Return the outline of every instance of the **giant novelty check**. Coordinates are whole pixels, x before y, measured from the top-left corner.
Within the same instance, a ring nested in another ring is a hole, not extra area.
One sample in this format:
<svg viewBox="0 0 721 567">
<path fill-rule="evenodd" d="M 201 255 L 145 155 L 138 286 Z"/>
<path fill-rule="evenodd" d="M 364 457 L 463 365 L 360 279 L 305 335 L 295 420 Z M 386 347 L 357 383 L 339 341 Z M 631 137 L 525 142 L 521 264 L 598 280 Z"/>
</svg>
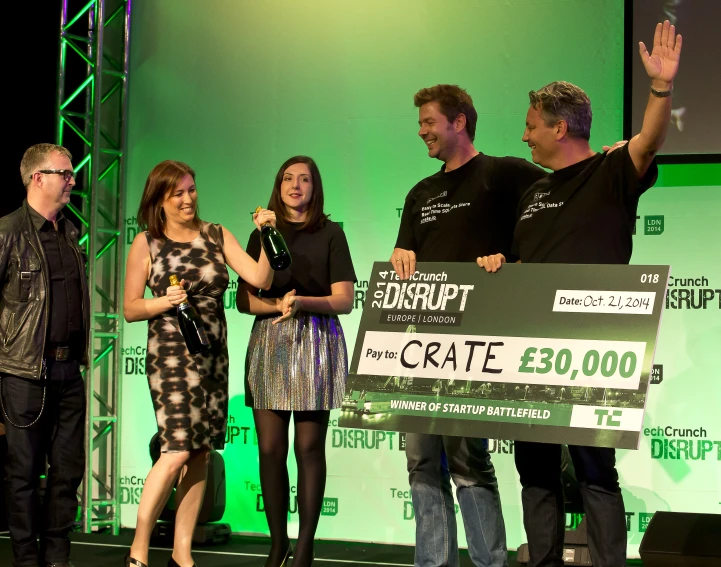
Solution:
<svg viewBox="0 0 721 567">
<path fill-rule="evenodd" d="M 401 281 L 388 263 L 374 263 L 353 355 L 339 425 L 346 427 L 637 449 L 670 266 L 512 264 L 491 275 L 472 263 L 420 263 L 410 280 Z"/>
</svg>

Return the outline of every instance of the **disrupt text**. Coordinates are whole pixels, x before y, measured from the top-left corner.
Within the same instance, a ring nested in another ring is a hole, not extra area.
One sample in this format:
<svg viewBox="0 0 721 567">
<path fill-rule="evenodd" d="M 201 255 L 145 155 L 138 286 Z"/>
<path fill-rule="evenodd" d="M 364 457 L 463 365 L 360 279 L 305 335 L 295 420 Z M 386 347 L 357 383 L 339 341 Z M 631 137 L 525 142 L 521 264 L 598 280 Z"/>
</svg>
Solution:
<svg viewBox="0 0 721 567">
<path fill-rule="evenodd" d="M 457 311 L 464 311 L 468 292 L 474 289 L 474 285 L 441 284 L 380 282 L 379 287 L 385 285 L 385 291 L 381 308 L 386 309 L 431 310 L 445 310 L 447 303 L 460 295 L 460 305 Z"/>
</svg>

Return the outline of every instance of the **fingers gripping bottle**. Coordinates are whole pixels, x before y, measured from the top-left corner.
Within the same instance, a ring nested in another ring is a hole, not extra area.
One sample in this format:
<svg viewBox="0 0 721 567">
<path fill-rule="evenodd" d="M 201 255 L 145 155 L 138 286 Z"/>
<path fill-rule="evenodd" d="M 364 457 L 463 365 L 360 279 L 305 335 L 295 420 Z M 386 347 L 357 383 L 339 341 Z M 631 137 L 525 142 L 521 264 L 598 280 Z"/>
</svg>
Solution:
<svg viewBox="0 0 721 567">
<path fill-rule="evenodd" d="M 261 242 L 267 258 L 271 267 L 276 271 L 287 269 L 291 265 L 292 259 L 286 244 L 282 236 L 278 230 L 269 223 L 266 222 L 261 226 L 260 233 Z M 256 213 L 263 209 L 261 207 L 257 207 Z"/>
<path fill-rule="evenodd" d="M 210 348 L 209 340 L 201 319 L 194 308 L 187 300 L 177 305 L 177 315 L 181 332 L 188 348 L 190 354 L 196 354 L 204 351 Z M 169 280 L 170 284 L 174 286 L 180 285 L 176 275 L 170 275 Z"/>
</svg>

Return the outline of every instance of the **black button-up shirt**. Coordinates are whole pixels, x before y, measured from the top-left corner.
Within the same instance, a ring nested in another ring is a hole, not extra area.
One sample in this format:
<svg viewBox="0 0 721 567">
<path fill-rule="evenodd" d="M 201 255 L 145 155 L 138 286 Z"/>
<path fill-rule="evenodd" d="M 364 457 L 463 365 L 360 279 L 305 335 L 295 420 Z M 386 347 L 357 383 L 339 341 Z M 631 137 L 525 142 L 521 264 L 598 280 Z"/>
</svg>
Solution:
<svg viewBox="0 0 721 567">
<path fill-rule="evenodd" d="M 80 265 L 79 254 L 72 248 L 65 235 L 67 219 L 60 212 L 56 218 L 57 231 L 53 223 L 28 206 L 33 225 L 38 232 L 41 244 L 44 250 L 48 268 L 47 279 L 49 283 L 49 317 L 46 349 L 58 346 L 70 346 L 74 348 L 82 348 L 85 333 L 84 328 L 81 277 L 84 277 L 84 267 Z"/>
</svg>

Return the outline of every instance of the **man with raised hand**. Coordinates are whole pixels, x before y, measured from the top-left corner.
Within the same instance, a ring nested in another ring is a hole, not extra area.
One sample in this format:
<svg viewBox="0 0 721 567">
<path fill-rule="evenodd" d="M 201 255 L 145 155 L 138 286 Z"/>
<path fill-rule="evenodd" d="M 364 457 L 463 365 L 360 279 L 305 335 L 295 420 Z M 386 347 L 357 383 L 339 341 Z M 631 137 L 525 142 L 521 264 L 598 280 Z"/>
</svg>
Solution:
<svg viewBox="0 0 721 567">
<path fill-rule="evenodd" d="M 519 199 L 529 186 L 546 175 L 544 171 L 524 160 L 513 157 L 491 157 L 478 152 L 473 145 L 477 116 L 471 97 L 460 87 L 453 85 L 438 85 L 418 91 L 413 100 L 419 111 L 419 134 L 428 149 L 428 155 L 443 162 L 440 171 L 418 183 L 406 196 L 396 245 L 391 261 L 399 278 L 406 280 L 415 273 L 416 262 L 472 262 L 485 251 L 502 250 L 509 254 Z M 486 439 L 406 433 L 406 452 L 416 527 L 415 567 L 457 567 L 459 561 L 454 502 L 450 479 L 456 484 L 456 494 L 463 518 L 470 557 L 476 567 L 502 567 L 507 565 L 505 530 L 495 472 L 488 453 Z"/>
<path fill-rule="evenodd" d="M 670 119 L 673 82 L 678 70 L 682 39 L 668 21 L 656 26 L 653 49 L 649 55 L 644 43 L 640 43 L 640 55 L 652 84 L 641 131 L 622 148 L 612 153 L 596 153 L 590 148 L 591 106 L 587 95 L 577 86 L 564 82 L 555 82 L 529 94 L 530 100 L 523 140 L 530 148 L 534 162 L 553 171 L 548 177 L 535 183 L 523 197 L 519 208 L 520 216 L 515 230 L 514 251 L 522 263 L 629 264 L 632 251 L 632 231 L 640 196 L 655 183 L 657 172 L 655 155 L 663 145 Z M 522 500 L 530 557 L 529 567 L 562 566 L 565 517 L 560 473 L 561 445 L 516 441 L 514 453 L 522 487 Z M 615 450 L 611 448 L 570 446 L 570 451 L 581 490 L 588 526 L 589 545 L 594 567 L 623 567 L 626 559 L 626 517 L 615 464 Z M 478 263 L 489 272 L 496 272 L 507 259 L 504 253 L 477 258 Z"/>
</svg>

